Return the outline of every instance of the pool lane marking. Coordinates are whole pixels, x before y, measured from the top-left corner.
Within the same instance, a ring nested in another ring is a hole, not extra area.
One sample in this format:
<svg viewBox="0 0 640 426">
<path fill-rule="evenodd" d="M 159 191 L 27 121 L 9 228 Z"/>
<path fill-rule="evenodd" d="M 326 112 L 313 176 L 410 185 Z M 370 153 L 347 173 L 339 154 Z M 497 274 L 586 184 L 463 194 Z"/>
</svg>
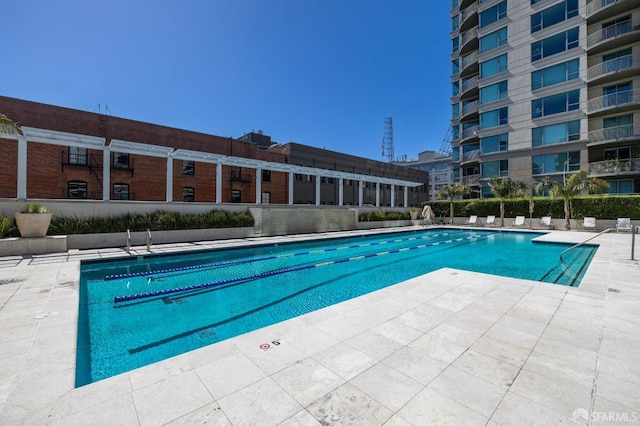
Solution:
<svg viewBox="0 0 640 426">
<path fill-rule="evenodd" d="M 340 259 L 332 261 L 315 264 L 299 266 L 264 272 L 244 277 L 229 279 L 213 282 L 175 288 L 158 290 L 151 292 L 114 297 L 114 303 L 118 303 L 161 296 L 183 292 L 215 287 L 254 279 L 258 278 L 262 278 L 310 269 L 340 263 L 374 257 L 382 255 L 400 252 L 400 248 L 389 251 L 369 254 L 350 258 Z M 419 249 L 438 245 L 438 243 L 422 244 L 407 248 L 411 250 Z M 472 235 L 462 240 L 477 240 L 488 237 L 494 233 L 482 236 Z M 449 240 L 448 243 L 454 242 Z"/>
<path fill-rule="evenodd" d="M 155 275 L 166 274 L 177 272 L 184 272 L 202 269 L 212 269 L 216 268 L 270 260 L 281 258 L 296 256 L 300 256 L 344 249 L 350 249 L 366 247 L 388 243 L 388 240 L 375 243 L 365 243 L 326 249 L 276 255 L 248 259 L 244 259 L 199 265 L 195 265 L 177 268 L 171 268 L 153 271 L 134 272 L 125 274 L 118 274 L 105 276 L 104 281 L 123 279 L 138 277 L 146 277 Z M 428 234 L 420 237 L 420 239 L 434 239 L 438 237 L 458 234 L 462 232 L 455 231 L 453 232 L 447 232 L 432 234 Z M 393 242 L 412 241 L 419 237 L 410 237 L 405 239 L 397 239 Z"/>
</svg>

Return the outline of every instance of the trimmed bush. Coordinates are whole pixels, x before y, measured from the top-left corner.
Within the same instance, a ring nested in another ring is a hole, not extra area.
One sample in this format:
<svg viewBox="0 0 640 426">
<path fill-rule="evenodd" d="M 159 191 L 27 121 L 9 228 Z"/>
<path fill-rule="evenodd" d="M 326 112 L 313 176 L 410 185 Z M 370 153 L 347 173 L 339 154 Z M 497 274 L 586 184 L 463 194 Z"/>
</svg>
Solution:
<svg viewBox="0 0 640 426">
<path fill-rule="evenodd" d="M 359 215 L 359 221 L 362 222 L 376 221 L 395 220 L 410 220 L 411 218 L 409 212 L 390 211 L 386 212 L 379 210 L 378 211 L 363 213 Z"/>
<path fill-rule="evenodd" d="M 572 219 L 581 219 L 586 216 L 595 217 L 599 219 L 615 219 L 619 217 L 629 217 L 633 220 L 640 220 L 640 195 L 618 196 L 599 196 L 591 195 L 575 197 L 572 202 Z M 454 217 L 466 217 L 470 215 L 486 216 L 491 215 L 499 216 L 500 208 L 500 201 L 495 198 L 486 198 L 482 199 L 454 200 Z M 564 218 L 563 198 L 533 197 L 534 206 L 533 217 L 550 216 L 556 218 Z M 505 217 L 514 217 L 518 215 L 529 216 L 529 198 L 518 198 L 505 200 Z M 432 207 L 436 217 L 449 217 L 450 206 L 448 201 L 431 201 L 427 203 Z"/>
</svg>

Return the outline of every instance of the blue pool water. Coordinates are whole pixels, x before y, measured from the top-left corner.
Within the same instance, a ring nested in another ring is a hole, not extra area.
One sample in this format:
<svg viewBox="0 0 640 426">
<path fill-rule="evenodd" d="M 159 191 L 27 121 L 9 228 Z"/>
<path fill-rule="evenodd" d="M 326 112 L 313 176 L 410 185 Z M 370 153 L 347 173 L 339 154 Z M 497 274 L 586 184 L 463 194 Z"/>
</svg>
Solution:
<svg viewBox="0 0 640 426">
<path fill-rule="evenodd" d="M 559 262 L 559 254 L 570 245 L 531 242 L 540 233 L 530 233 L 450 229 L 436 229 L 283 244 L 262 245 L 245 248 L 203 251 L 181 255 L 148 256 L 104 261 L 83 262 L 81 266 L 76 386 L 80 386 L 136 368 L 349 299 L 444 267 L 448 267 L 572 286 L 577 286 L 597 248 L 588 244 L 571 250 Z"/>
</svg>

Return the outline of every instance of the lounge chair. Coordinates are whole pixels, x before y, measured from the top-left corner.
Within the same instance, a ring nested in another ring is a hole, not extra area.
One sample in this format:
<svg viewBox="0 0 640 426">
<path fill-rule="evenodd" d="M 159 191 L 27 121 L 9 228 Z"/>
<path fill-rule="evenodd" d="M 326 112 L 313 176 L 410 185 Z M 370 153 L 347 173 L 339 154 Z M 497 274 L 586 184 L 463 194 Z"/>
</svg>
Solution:
<svg viewBox="0 0 640 426">
<path fill-rule="evenodd" d="M 547 216 L 543 217 L 541 217 L 540 222 L 540 226 L 543 227 L 551 228 L 553 227 L 551 217 Z"/>
<path fill-rule="evenodd" d="M 630 218 L 619 218 L 618 217 L 616 226 L 617 232 L 624 231 L 631 231 L 632 227 Z"/>
<path fill-rule="evenodd" d="M 465 225 L 475 225 L 477 222 L 477 215 L 471 215 L 467 221 L 466 220 Z"/>
<path fill-rule="evenodd" d="M 582 226 L 584 230 L 590 230 L 595 231 L 596 229 L 596 218 L 594 217 L 584 217 L 583 220 Z"/>
<path fill-rule="evenodd" d="M 524 226 L 525 222 L 525 216 L 516 216 L 516 217 L 513 223 L 513 226 L 516 227 Z"/>
<path fill-rule="evenodd" d="M 487 216 L 485 223 L 486 226 L 494 226 L 495 224 L 495 215 L 489 215 L 491 216 Z"/>
</svg>

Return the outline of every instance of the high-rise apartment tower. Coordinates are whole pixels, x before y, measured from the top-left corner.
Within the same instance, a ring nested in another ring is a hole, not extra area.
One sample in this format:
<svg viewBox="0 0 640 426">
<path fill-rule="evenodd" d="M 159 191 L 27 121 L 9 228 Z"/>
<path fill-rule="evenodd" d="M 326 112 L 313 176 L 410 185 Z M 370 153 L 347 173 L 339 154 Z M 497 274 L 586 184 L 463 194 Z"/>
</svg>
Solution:
<svg viewBox="0 0 640 426">
<path fill-rule="evenodd" d="M 488 178 L 498 176 L 534 183 L 546 178 L 561 180 L 566 173 L 584 169 L 592 177 L 602 178 L 610 184 L 607 193 L 640 193 L 640 0 L 452 0 L 451 18 L 452 22 L 452 139 L 454 179 L 477 189 L 476 196 L 489 196 Z"/>
</svg>

